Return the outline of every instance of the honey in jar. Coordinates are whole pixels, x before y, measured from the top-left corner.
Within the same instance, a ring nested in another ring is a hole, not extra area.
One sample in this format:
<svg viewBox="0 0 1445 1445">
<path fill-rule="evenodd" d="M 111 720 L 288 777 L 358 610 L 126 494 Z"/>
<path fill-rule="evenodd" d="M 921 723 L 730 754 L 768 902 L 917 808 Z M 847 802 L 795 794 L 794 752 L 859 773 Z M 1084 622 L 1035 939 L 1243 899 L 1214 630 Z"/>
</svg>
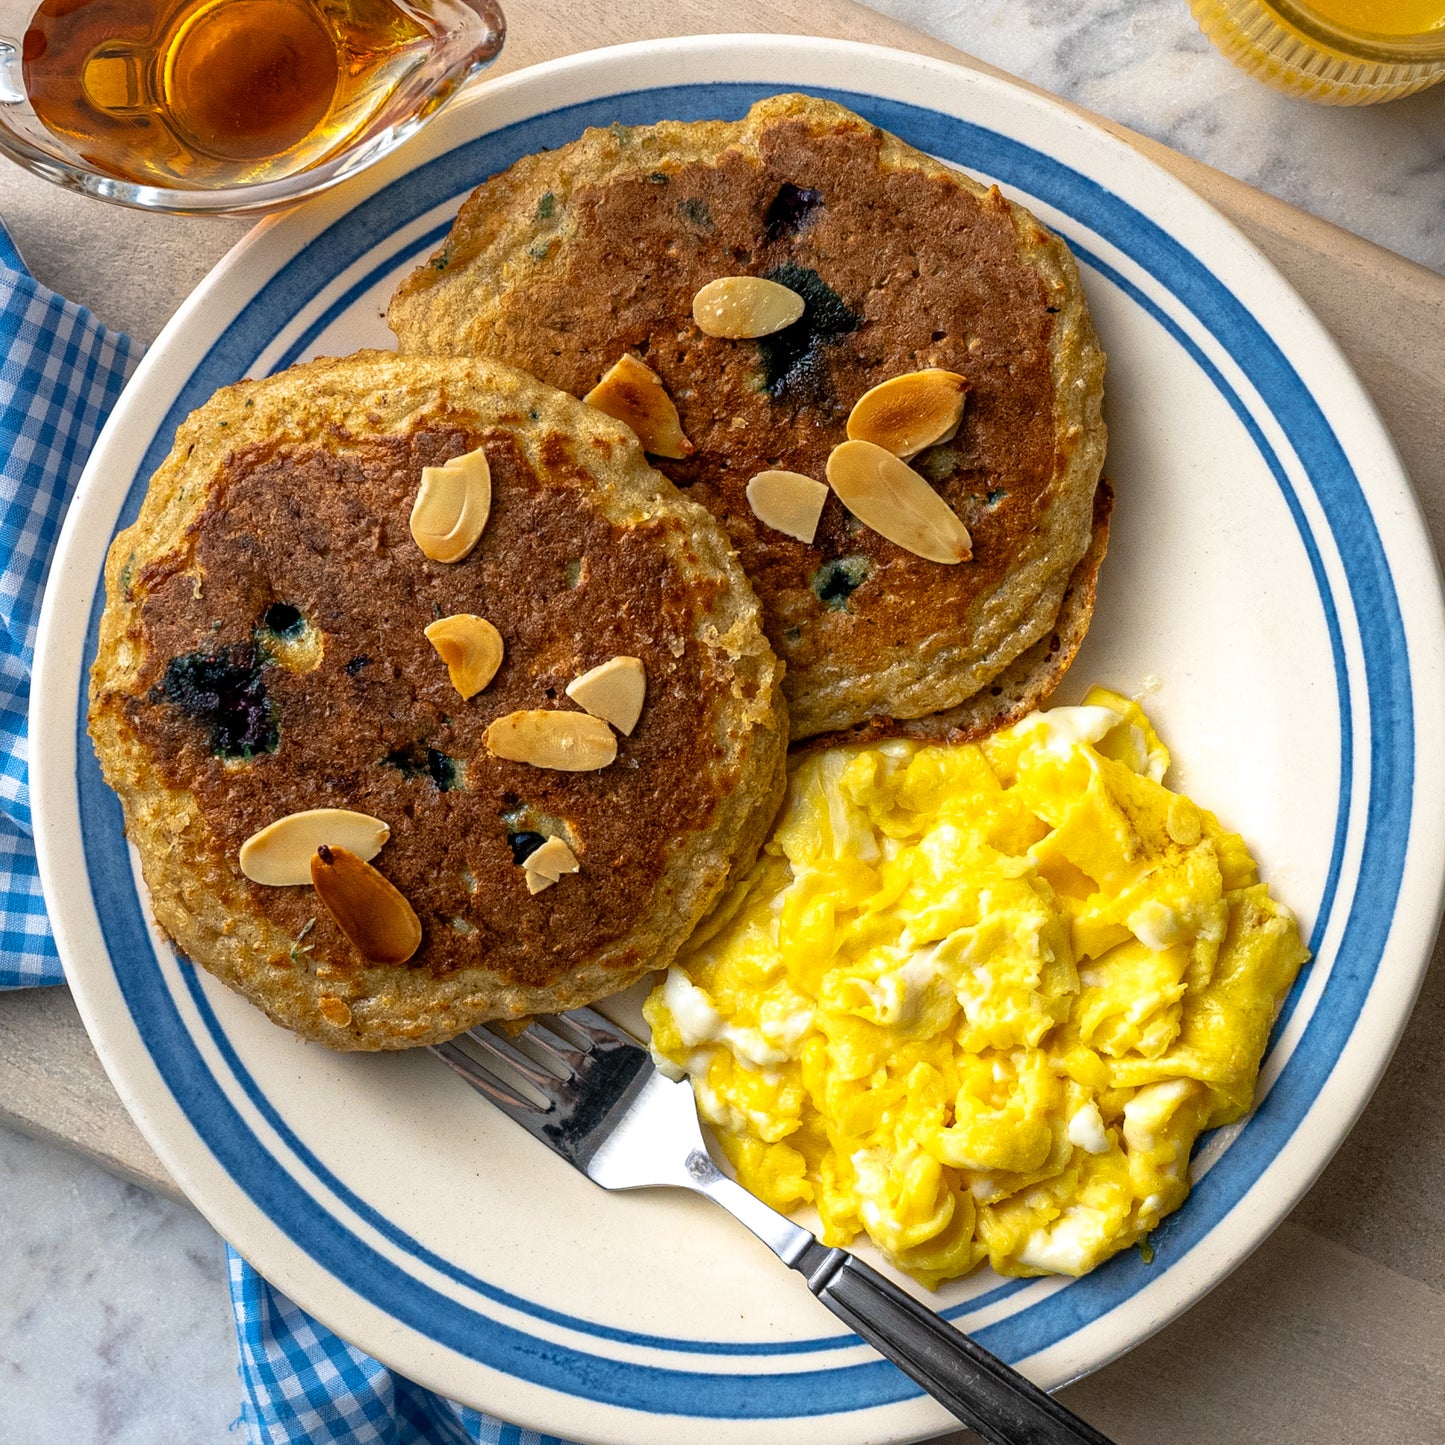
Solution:
<svg viewBox="0 0 1445 1445">
<path fill-rule="evenodd" d="M 24 91 L 39 121 L 89 165 L 118 179 L 160 186 L 226 187 L 279 179 L 323 162 L 379 119 L 433 56 L 439 32 L 476 16 L 461 0 L 444 0 L 424 10 L 390 0 L 113 0 L 43 0 L 24 35 L 22 53 Z"/>
<path fill-rule="evenodd" d="M 1445 78 L 1445 0 L 1189 0 L 1203 33 L 1228 57 L 1257 78 L 1296 96 L 1335 104 L 1360 104 L 1388 100 L 1414 93 Z"/>
<path fill-rule="evenodd" d="M 1361 33 L 1390 37 L 1424 36 L 1433 31 L 1445 38 L 1445 0 L 1307 0 L 1307 6 L 1326 21 Z"/>
</svg>

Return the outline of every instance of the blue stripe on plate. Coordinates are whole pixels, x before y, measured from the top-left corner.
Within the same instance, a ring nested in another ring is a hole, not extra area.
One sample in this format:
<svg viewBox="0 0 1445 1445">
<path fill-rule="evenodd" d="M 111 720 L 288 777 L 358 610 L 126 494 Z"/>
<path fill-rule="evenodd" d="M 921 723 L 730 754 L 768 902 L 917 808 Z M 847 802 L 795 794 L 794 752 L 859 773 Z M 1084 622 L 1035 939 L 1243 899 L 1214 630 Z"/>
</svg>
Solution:
<svg viewBox="0 0 1445 1445">
<path fill-rule="evenodd" d="M 1111 193 L 1052 158 L 984 128 L 914 106 L 848 93 L 823 91 L 931 153 L 1006 179 L 1108 240 L 1179 299 L 1241 366 L 1304 463 L 1345 566 L 1365 661 L 1364 705 L 1373 739 L 1362 870 L 1329 983 L 1277 1085 L 1184 1207 L 1154 1234 L 1158 1262 L 1149 1268 L 1131 1253 L 978 1334 L 1005 1359 L 1023 1359 L 1115 1308 L 1200 1241 L 1251 1186 L 1302 1118 L 1348 1037 L 1378 965 L 1398 889 L 1411 816 L 1414 738 L 1407 647 L 1389 567 L 1362 492 L 1321 410 L 1263 328 L 1206 268 L 1164 231 Z M 121 838 L 120 811 L 84 748 L 78 770 L 86 854 L 95 904 L 132 1018 L 174 1096 L 224 1167 L 280 1230 L 350 1288 L 425 1336 L 528 1380 L 570 1393 L 650 1411 L 732 1418 L 785 1417 L 864 1408 L 917 1394 L 916 1388 L 883 1362 L 780 1376 L 672 1370 L 603 1358 L 544 1342 L 449 1300 L 374 1251 L 327 1213 L 253 1137 L 198 1053 L 154 958 Z M 121 525 L 131 520 L 181 418 L 223 384 L 248 371 L 274 332 L 274 318 L 289 316 L 387 235 L 530 151 L 564 143 L 588 122 L 735 117 L 775 86 L 699 85 L 638 92 L 549 112 L 470 143 L 421 167 L 368 200 L 297 254 L 235 318 L 194 372 L 154 438 L 128 498 Z M 1329 627 L 1341 710 L 1342 792 L 1319 938 L 1331 917 L 1350 805 L 1351 699 L 1336 611 L 1312 536 L 1280 466 L 1242 404 L 1193 344 L 1142 295 L 1095 259 L 1094 265 L 1155 314 L 1208 372 L 1253 436 L 1285 494 L 1310 559 Z M 578 1320 L 467 1277 L 442 1261 L 451 1277 L 542 1318 L 621 1342 L 726 1354 L 780 1354 L 852 1343 L 848 1336 L 789 1344 L 659 1340 Z M 277 1122 L 280 1116 L 234 1055 L 207 1005 L 202 1016 L 252 1102 Z M 424 1259 L 427 1253 L 336 1182 L 339 1194 L 384 1230 L 393 1243 Z M 89 647 L 94 649 L 101 599 L 92 608 Z M 1008 1283 L 988 1297 L 997 1299 L 1027 1286 Z M 297 1139 L 298 1157 L 318 1167 Z"/>
<path fill-rule="evenodd" d="M 310 357 L 317 339 L 396 266 L 400 259 L 409 255 L 421 256 L 433 248 L 444 239 L 452 226 L 449 220 L 418 237 L 388 250 L 382 260 L 373 263 L 362 277 L 329 303 L 319 316 L 287 347 L 271 369 L 273 374 Z"/>
</svg>

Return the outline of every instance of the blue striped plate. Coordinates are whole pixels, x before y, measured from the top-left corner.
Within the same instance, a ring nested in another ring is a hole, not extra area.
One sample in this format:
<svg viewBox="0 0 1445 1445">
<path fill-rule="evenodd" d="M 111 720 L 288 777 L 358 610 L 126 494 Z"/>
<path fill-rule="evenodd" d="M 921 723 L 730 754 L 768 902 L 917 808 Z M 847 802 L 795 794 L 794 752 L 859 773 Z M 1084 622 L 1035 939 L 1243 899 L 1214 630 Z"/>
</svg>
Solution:
<svg viewBox="0 0 1445 1445">
<path fill-rule="evenodd" d="M 326 1324 L 421 1382 L 495 1413 L 552 1432 L 614 1442 L 901 1441 L 934 1433 L 949 1422 L 908 1381 L 835 1325 L 759 1244 L 691 1198 L 603 1194 L 542 1151 L 425 1056 L 341 1057 L 295 1039 L 168 951 L 153 933 L 116 802 L 102 783 L 84 733 L 85 679 L 101 607 L 100 572 L 107 541 L 131 519 L 180 419 L 221 384 L 314 355 L 391 344 L 380 317 L 393 284 L 434 247 L 469 188 L 522 155 L 566 142 L 588 125 L 740 116 L 757 97 L 793 88 L 832 96 L 917 146 L 1003 185 L 1074 246 L 1109 359 L 1109 471 L 1119 498 L 1094 628 L 1064 690 L 1070 701 L 1092 680 L 1142 696 L 1179 762 L 1175 780 L 1247 837 L 1277 893 L 1297 910 L 1316 954 L 1279 1019 L 1256 1113 L 1198 1151 L 1193 1196 L 1156 1234 L 1151 1265 L 1131 1251 L 1081 1281 L 970 1278 L 940 1292 L 936 1302 L 988 1346 L 1050 1386 L 1099 1366 L 1172 1318 L 1240 1261 L 1294 1203 L 1342 1139 L 1387 1061 L 1421 978 L 1441 904 L 1445 624 L 1432 556 L 1407 480 L 1374 411 L 1329 338 L 1265 261 L 1205 204 L 1125 145 L 1056 104 L 996 80 L 899 52 L 792 37 L 709 37 L 639 45 L 572 58 L 496 80 L 359 181 L 260 228 L 217 268 L 166 329 L 123 398 L 72 508 L 45 606 L 34 710 L 37 841 L 58 940 L 87 1027 L 120 1092 L 174 1178 L 240 1252 Z"/>
</svg>

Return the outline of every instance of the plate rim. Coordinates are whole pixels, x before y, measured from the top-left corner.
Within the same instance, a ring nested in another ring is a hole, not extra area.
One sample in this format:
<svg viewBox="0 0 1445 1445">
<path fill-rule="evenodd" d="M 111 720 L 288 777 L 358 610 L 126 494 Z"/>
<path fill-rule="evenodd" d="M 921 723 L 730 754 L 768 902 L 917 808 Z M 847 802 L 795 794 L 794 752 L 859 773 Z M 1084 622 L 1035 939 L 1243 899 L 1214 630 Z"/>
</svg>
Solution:
<svg viewBox="0 0 1445 1445">
<path fill-rule="evenodd" d="M 1163 178 L 1171 192 L 1169 200 L 1175 203 L 1185 198 L 1202 209 L 1212 226 L 1225 228 L 1242 249 L 1250 266 L 1264 269 L 1275 290 L 1294 297 L 1293 290 L 1268 260 L 1260 254 L 1226 218 L 1222 217 L 1200 197 L 1159 167 L 1157 163 L 1133 150 L 1110 132 L 1080 116 L 1066 105 L 1029 88 L 995 77 L 970 71 L 947 62 L 888 47 L 809 37 L 783 37 L 763 35 L 688 37 L 676 40 L 635 42 L 557 59 L 500 76 L 486 85 L 485 90 L 504 87 L 509 90 L 543 86 L 557 77 L 587 65 L 628 60 L 643 57 L 654 59 L 662 52 L 679 51 L 686 57 L 696 60 L 701 55 L 710 60 L 716 59 L 718 50 L 765 47 L 770 50 L 809 54 L 815 53 L 818 47 L 853 56 L 861 62 L 874 56 L 885 57 L 894 64 L 900 61 L 956 79 L 961 74 L 967 77 L 969 83 L 979 83 L 985 88 L 996 86 L 1021 94 L 1052 109 L 1056 116 L 1066 116 L 1074 127 L 1096 140 L 1101 140 L 1116 147 L 1128 156 L 1130 165 L 1147 167 Z M 50 798 L 49 779 L 46 775 L 51 749 L 61 744 L 51 741 L 53 734 L 47 730 L 47 701 L 53 689 L 49 687 L 52 660 L 58 658 L 51 638 L 57 627 L 58 605 L 52 608 L 53 590 L 48 587 L 42 616 L 39 641 L 37 645 L 36 688 L 32 699 L 33 729 L 36 739 L 35 775 L 45 780 L 37 789 L 36 824 L 37 844 L 42 856 L 42 872 L 48 898 L 56 895 L 51 891 L 59 884 L 59 850 L 52 851 L 53 814 L 49 808 L 40 805 L 41 794 Z M 180 335 L 194 310 L 210 300 L 218 283 L 223 282 L 233 267 L 243 267 L 253 247 L 262 245 L 276 228 L 285 226 L 290 217 L 284 215 L 255 229 L 223 258 L 180 309 L 158 338 L 128 391 L 134 396 L 140 395 L 136 382 L 144 379 L 153 357 L 158 366 L 162 358 L 166 358 L 173 331 Z M 1389 528 L 1390 562 L 1394 563 L 1396 550 L 1409 542 L 1413 523 L 1413 540 L 1422 543 L 1433 574 L 1435 587 L 1434 630 L 1437 634 L 1428 670 L 1411 667 L 1417 698 L 1427 671 L 1436 683 L 1435 692 L 1440 692 L 1441 657 L 1445 654 L 1445 629 L 1439 604 L 1439 572 L 1433 569 L 1434 558 L 1417 500 L 1407 485 L 1403 496 L 1407 503 L 1406 514 L 1413 508 L 1413 516 L 1396 517 Z M 1423 924 L 1416 922 L 1412 931 L 1418 937 L 1413 946 L 1407 941 L 1403 946 L 1418 958 L 1407 1000 L 1386 1011 L 1390 1016 L 1373 1022 L 1373 1033 L 1377 1035 L 1383 1030 L 1391 1034 L 1391 1047 L 1376 1051 L 1378 1057 L 1367 1087 L 1353 1090 L 1358 1096 L 1350 1116 L 1350 1125 L 1368 1101 L 1375 1084 L 1388 1064 L 1390 1055 L 1409 1014 L 1414 995 L 1422 982 L 1430 951 L 1428 944 L 1434 933 L 1434 922 L 1428 918 Z M 92 493 L 101 490 L 98 469 L 93 479 L 92 468 L 88 469 L 77 494 L 78 505 L 72 509 L 56 551 L 56 562 L 52 577 L 58 575 L 71 560 L 71 553 L 80 547 L 75 538 L 81 530 L 81 516 Z M 1372 403 L 1349 371 L 1336 345 L 1310 313 L 1299 303 L 1301 314 L 1290 319 L 1296 324 L 1313 325 L 1326 341 L 1329 354 L 1343 368 L 1344 378 L 1356 391 L 1355 404 L 1363 402 L 1375 431 L 1384 441 L 1389 454 L 1393 456 L 1393 447 Z M 1166 1318 L 1172 1318 L 1196 1300 L 1203 1292 L 1224 1277 L 1228 1270 L 1242 1261 L 1283 1216 L 1284 1210 L 1269 1210 L 1270 1221 L 1243 1247 L 1222 1251 L 1233 1256 L 1226 1269 L 1205 1270 L 1211 1277 L 1194 1291 L 1188 1300 L 1170 1310 Z M 150 1134 L 139 1115 L 148 1114 L 146 1102 L 132 1096 L 116 1075 L 104 1050 L 96 1048 L 128 1106 L 141 1124 L 143 1133 Z M 1296 1200 L 1322 1168 L 1348 1132 L 1348 1126 L 1334 1130 L 1335 1138 L 1324 1150 L 1309 1177 L 1291 1189 L 1291 1198 Z M 1355 1021 L 1351 1042 L 1345 1046 L 1330 1073 L 1330 1080 L 1337 1080 L 1345 1053 L 1358 1040 L 1371 1003 L 1378 1002 L 1382 1009 L 1387 1001 L 1378 999 L 1375 989 L 1365 999 L 1366 1007 Z M 106 1032 L 104 1020 L 92 1019 L 89 1009 L 90 1001 L 84 986 L 75 991 L 84 1021 L 93 1039 L 99 1043 L 97 1031 Z M 180 1175 L 188 1171 L 176 1169 L 170 1156 L 170 1138 L 163 1126 L 159 1131 L 164 1136 L 165 1150 L 160 1139 L 151 1140 L 159 1155 L 181 1183 Z M 353 192 L 358 203 L 379 188 L 362 176 L 342 193 L 349 197 Z M 1445 879 L 1437 867 L 1434 871 L 1435 906 L 1433 919 L 1438 920 L 1441 904 L 1445 899 Z M 97 446 L 97 455 L 107 446 L 111 425 L 119 428 L 126 418 L 121 409 L 126 407 L 128 398 L 123 398 L 115 417 Z M 304 208 L 307 217 L 318 217 L 332 198 L 323 197 Z M 1376 496 L 1373 487 L 1366 495 L 1370 511 L 1385 533 L 1384 520 L 1376 511 Z M 431 158 L 424 136 L 411 147 L 418 152 L 417 159 Z M 1400 897 L 1406 896 L 1411 859 L 1407 859 L 1406 870 L 1401 876 Z M 801 1417 L 811 1427 L 820 1427 L 824 1417 Z M 578 1400 L 571 1396 L 563 1396 L 574 1404 L 594 1408 L 594 1402 Z M 1119 1348 L 1131 1347 L 1146 1335 L 1138 1333 Z M 1411 833 L 1421 820 L 1418 805 L 1411 820 Z M 1195 1247 L 1196 1254 L 1209 1243 L 1215 1230 Z M 529 113 L 538 114 L 557 107 L 544 105 Z M 1440 855 L 1441 845 L 1439 837 L 1434 840 L 1434 854 Z M 1089 1368 L 1104 1364 L 1111 1355 L 1094 1361 Z M 850 1421 L 874 1412 L 870 1411 L 847 1416 Z M 656 89 L 662 82 L 657 85 L 636 85 L 639 90 Z M 1423 627 L 1418 618 L 1412 626 L 1410 641 L 1415 640 L 1413 627 Z M 58 941 L 66 924 L 58 924 L 56 929 Z M 1263 1170 L 1254 1187 L 1258 1188 L 1264 1183 Z M 204 1141 L 193 1135 L 193 1141 L 205 1149 Z M 1401 479 L 1405 475 L 1395 456 L 1396 465 Z M 72 744 L 84 745 L 83 739 L 71 738 Z M 1417 737 L 1416 758 L 1418 763 L 1420 750 Z M 1412 840 L 1412 854 L 1429 849 L 1415 849 Z M 1415 871 L 1421 871 L 1422 866 L 1417 859 Z M 64 910 L 52 909 L 53 917 Z M 712 1421 L 707 1424 L 722 1425 L 723 1421 Z M 1166 1321 L 1161 1319 L 1155 1322 L 1155 1328 Z M 485 98 L 479 93 L 474 104 Z M 835 79 L 829 83 L 834 86 L 842 82 Z M 646 1420 L 655 1420 L 657 1416 L 647 1415 Z M 337 217 L 333 217 L 324 224 L 332 224 Z M 1416 789 L 1418 795 L 1419 778 L 1417 774 Z M 1401 923 L 1397 910 L 1395 922 Z M 864 83 L 859 89 L 870 90 Z M 124 1027 L 131 1026 L 128 1018 Z M 126 1082 L 132 1077 L 125 1074 Z M 1382 547 L 1386 541 L 1382 534 Z M 775 1423 L 769 1416 L 769 1424 Z"/>
</svg>

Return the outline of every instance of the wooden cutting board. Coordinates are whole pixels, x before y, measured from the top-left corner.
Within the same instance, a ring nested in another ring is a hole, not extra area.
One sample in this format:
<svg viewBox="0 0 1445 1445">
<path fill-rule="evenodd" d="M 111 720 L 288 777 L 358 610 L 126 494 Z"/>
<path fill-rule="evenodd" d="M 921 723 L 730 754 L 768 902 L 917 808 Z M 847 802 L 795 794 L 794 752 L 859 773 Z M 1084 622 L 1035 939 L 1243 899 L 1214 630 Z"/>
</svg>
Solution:
<svg viewBox="0 0 1445 1445">
<path fill-rule="evenodd" d="M 1445 1433 L 1445 1212 L 1445 1063 L 1445 961 L 1438 946 L 1431 973 L 1395 1061 L 1360 1124 L 1305 1201 L 1249 1262 L 1205 1301 L 1132 1354 L 1065 1392 L 1069 1403 L 1121 1442 L 1215 1445 L 1269 1438 L 1279 1445 L 1345 1438 L 1405 1445 L 1437 1445 Z M 1445 279 L 1108 121 L 1090 117 L 1187 183 L 1232 220 L 1264 251 L 1333 333 L 1379 407 L 1412 476 L 1438 550 L 1445 534 Z M 0 1119 L 88 1155 L 108 1169 L 167 1194 L 177 1192 L 112 1091 L 64 989 L 0 994 Z M 631 0 L 589 6 L 578 0 L 514 0 L 501 72 L 598 46 L 670 35 L 750 31 L 828 35 L 913 50 L 995 75 L 1001 72 L 849 0 L 670 0 L 667 5 Z M 96 239 L 85 247 L 87 296 L 29 251 L 37 275 L 84 301 L 111 295 L 127 282 L 143 290 L 159 320 L 178 306 L 202 262 L 219 253 L 237 233 L 232 227 L 118 213 L 8 178 L 0 191 L 13 222 L 15 194 L 34 210 L 36 225 L 81 227 Z M 120 317 L 143 337 L 154 328 Z"/>
</svg>

